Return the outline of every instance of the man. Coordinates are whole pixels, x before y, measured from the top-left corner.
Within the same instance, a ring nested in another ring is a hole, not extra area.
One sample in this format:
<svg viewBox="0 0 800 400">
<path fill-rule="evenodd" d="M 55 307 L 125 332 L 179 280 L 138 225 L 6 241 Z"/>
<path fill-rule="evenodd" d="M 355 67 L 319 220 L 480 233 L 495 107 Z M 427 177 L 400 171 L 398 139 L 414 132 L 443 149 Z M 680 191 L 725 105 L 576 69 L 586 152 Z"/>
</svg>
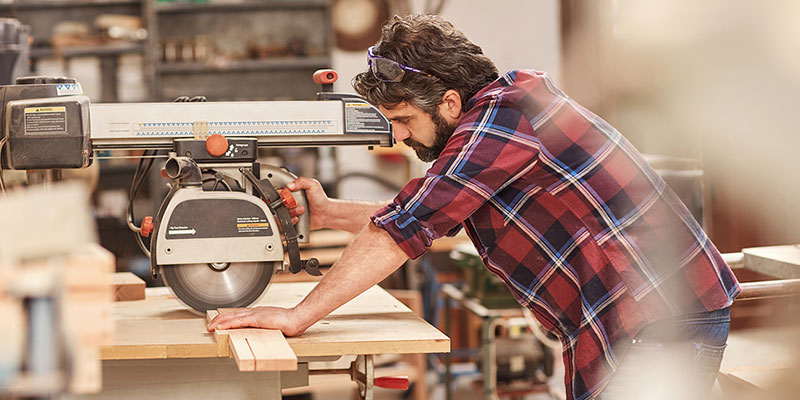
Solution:
<svg viewBox="0 0 800 400">
<path fill-rule="evenodd" d="M 449 23 L 437 16 L 395 17 L 383 30 L 381 39 L 368 53 L 369 70 L 354 77 L 354 88 L 392 120 L 395 138 L 409 145 L 423 161 L 434 161 L 424 177 L 410 181 L 389 205 L 327 199 L 318 182 L 300 177 L 290 188 L 307 190 L 312 228 L 341 229 L 359 233 L 314 291 L 292 309 L 264 307 L 243 310 L 211 321 L 208 330 L 250 326 L 275 328 L 296 336 L 324 316 L 389 275 L 407 259 L 421 256 L 436 238 L 457 233 L 463 226 L 488 269 L 499 276 L 522 305 L 530 308 L 542 325 L 561 338 L 568 398 L 625 398 L 632 389 L 634 398 L 656 398 L 661 389 L 643 395 L 635 385 L 651 378 L 668 376 L 671 371 L 693 371 L 665 388 L 684 398 L 706 395 L 718 370 L 729 328 L 728 308 L 739 291 L 738 283 L 718 252 L 686 208 L 633 147 L 614 128 L 567 97 L 543 72 L 520 70 L 499 76 L 493 62 Z M 658 371 L 648 355 L 660 347 L 669 355 L 686 353 L 686 358 L 676 357 L 682 367 Z M 642 378 L 637 372 L 654 372 Z"/>
</svg>

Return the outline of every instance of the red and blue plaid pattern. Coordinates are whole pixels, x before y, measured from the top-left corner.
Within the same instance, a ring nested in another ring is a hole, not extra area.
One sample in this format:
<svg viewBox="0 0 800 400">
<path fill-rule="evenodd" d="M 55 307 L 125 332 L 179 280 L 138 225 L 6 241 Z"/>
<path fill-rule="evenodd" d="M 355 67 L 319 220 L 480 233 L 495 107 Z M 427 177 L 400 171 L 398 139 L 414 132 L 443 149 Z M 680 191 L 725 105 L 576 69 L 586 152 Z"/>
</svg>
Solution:
<svg viewBox="0 0 800 400">
<path fill-rule="evenodd" d="M 740 290 L 734 275 L 688 210 L 635 149 L 617 130 L 563 94 L 546 74 L 534 71 L 510 71 L 468 101 L 465 114 L 446 147 L 423 178 L 411 180 L 391 203 L 371 217 L 375 224 L 385 229 L 411 258 L 420 257 L 437 237 L 455 234 L 463 225 L 488 269 L 500 276 L 520 303 L 530 308 L 544 326 L 558 335 L 563 343 L 568 398 L 577 399 L 592 398 L 604 388 L 636 334 L 649 323 L 677 315 L 714 310 L 729 306 Z"/>
</svg>

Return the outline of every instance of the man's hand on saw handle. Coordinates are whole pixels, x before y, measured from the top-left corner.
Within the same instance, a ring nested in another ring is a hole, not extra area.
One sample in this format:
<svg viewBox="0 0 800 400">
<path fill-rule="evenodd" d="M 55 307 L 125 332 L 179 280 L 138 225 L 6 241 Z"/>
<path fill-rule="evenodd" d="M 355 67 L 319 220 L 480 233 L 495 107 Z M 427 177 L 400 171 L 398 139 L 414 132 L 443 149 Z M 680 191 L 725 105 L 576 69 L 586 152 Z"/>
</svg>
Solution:
<svg viewBox="0 0 800 400">
<path fill-rule="evenodd" d="M 356 233 L 360 232 L 369 222 L 371 217 L 376 211 L 390 202 L 369 202 L 329 198 L 318 181 L 310 178 L 300 177 L 286 186 L 292 191 L 305 190 L 309 211 L 300 205 L 289 210 L 295 224 L 297 217 L 306 212 L 310 212 L 310 230 L 326 228 Z"/>
<path fill-rule="evenodd" d="M 305 210 L 305 207 L 299 205 L 289 210 L 293 223 L 297 223 L 299 216 L 306 212 L 310 212 L 310 230 L 320 229 L 326 227 L 323 221 L 328 214 L 331 206 L 331 201 L 324 191 L 320 182 L 314 179 L 300 177 L 286 186 L 293 192 L 301 190 L 305 190 L 306 197 L 310 210 Z"/>
</svg>

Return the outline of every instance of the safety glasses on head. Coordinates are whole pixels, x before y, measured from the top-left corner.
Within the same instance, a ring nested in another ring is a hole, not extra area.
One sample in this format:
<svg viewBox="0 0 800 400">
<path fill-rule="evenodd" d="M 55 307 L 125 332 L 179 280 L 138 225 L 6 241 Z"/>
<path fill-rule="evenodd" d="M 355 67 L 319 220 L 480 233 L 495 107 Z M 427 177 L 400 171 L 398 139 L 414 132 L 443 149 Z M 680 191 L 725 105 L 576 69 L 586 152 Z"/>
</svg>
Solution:
<svg viewBox="0 0 800 400">
<path fill-rule="evenodd" d="M 376 78 L 381 81 L 388 82 L 400 82 L 404 76 L 406 71 L 419 73 L 431 77 L 435 77 L 435 76 L 415 68 L 407 66 L 392 60 L 374 54 L 375 46 L 373 46 L 368 49 L 368 66 Z"/>
</svg>

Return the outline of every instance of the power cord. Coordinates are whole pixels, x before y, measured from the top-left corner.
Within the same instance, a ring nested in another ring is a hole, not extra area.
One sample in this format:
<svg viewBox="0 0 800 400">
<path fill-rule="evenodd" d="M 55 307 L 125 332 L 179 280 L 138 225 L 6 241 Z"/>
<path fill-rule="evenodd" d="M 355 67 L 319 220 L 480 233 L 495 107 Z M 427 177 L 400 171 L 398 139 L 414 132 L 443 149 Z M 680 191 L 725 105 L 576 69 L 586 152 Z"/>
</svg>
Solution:
<svg viewBox="0 0 800 400">
<path fill-rule="evenodd" d="M 134 234 L 136 242 L 142 252 L 149 258 L 150 254 L 149 249 L 145 246 L 141 236 L 141 227 L 135 224 L 134 210 L 133 203 L 143 183 L 149 174 L 155 159 L 154 156 L 159 152 L 156 150 L 145 150 L 139 160 L 134 174 L 129 193 L 129 201 L 126 213 L 126 222 L 128 226 Z"/>
</svg>

